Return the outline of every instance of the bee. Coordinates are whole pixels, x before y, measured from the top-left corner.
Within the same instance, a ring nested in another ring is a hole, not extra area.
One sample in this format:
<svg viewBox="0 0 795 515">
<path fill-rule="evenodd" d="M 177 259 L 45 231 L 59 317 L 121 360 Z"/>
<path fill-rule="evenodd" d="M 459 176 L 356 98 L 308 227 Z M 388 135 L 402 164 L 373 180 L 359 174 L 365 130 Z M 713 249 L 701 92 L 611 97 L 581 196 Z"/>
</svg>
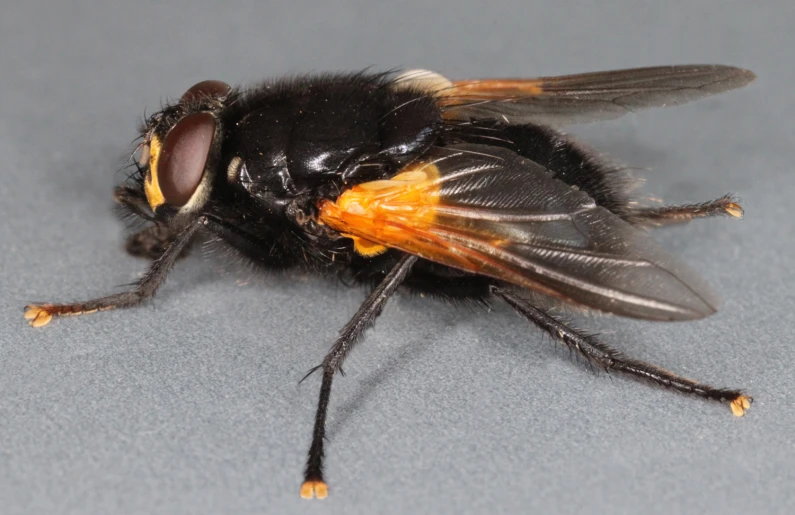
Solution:
<svg viewBox="0 0 795 515">
<path fill-rule="evenodd" d="M 739 389 L 717 388 L 685 378 L 616 351 L 597 337 L 571 327 L 554 308 L 566 306 L 648 320 L 695 320 L 715 313 L 719 298 L 695 272 L 659 247 L 644 228 L 719 215 L 740 218 L 744 212 L 732 195 L 695 205 L 643 207 L 630 195 L 631 182 L 623 170 L 558 130 L 565 125 L 611 119 L 645 108 L 676 105 L 748 85 L 756 76 L 747 70 L 721 65 L 684 65 L 633 69 L 531 79 L 450 80 L 431 71 L 308 75 L 269 81 L 245 89 L 214 80 L 200 82 L 144 122 L 132 177 L 115 190 L 115 201 L 148 225 L 128 239 L 127 251 L 153 259 L 147 271 L 131 290 L 75 304 L 42 303 L 26 306 L 25 317 L 34 328 L 46 325 L 54 316 L 82 314 L 137 305 L 153 296 L 173 266 L 200 234 L 209 235 L 265 270 L 299 268 L 318 274 L 338 276 L 371 289 L 364 303 L 342 329 L 316 371 L 322 375 L 319 400 L 300 496 L 323 499 L 329 492 L 323 475 L 325 425 L 333 378 L 397 289 L 452 301 L 505 302 L 522 317 L 592 364 L 674 390 L 727 404 L 735 415 L 742 416 L 753 400 Z"/>
</svg>

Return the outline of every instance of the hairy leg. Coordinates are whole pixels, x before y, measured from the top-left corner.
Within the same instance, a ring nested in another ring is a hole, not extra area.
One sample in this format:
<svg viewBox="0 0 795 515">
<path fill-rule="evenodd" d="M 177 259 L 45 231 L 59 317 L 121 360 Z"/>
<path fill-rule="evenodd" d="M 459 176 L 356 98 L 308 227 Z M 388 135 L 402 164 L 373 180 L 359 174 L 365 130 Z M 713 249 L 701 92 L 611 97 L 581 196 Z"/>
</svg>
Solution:
<svg viewBox="0 0 795 515">
<path fill-rule="evenodd" d="M 309 450 L 304 482 L 300 492 L 302 498 L 325 498 L 328 492 L 328 488 L 323 478 L 323 470 L 325 425 L 333 378 L 340 369 L 345 359 L 363 333 L 374 321 L 381 312 L 388 299 L 398 288 L 417 260 L 416 256 L 406 255 L 396 264 L 383 280 L 370 294 L 353 317 L 343 328 L 321 365 L 312 370 L 310 374 L 316 370 L 322 370 L 322 380 L 311 446 Z"/>
<path fill-rule="evenodd" d="M 684 393 L 691 394 L 707 399 L 729 404 L 734 415 L 741 417 L 750 406 L 752 399 L 739 390 L 717 388 L 681 377 L 654 365 L 628 357 L 610 347 L 593 336 L 586 335 L 569 327 L 561 320 L 530 304 L 527 300 L 500 286 L 493 286 L 492 290 L 494 294 L 503 299 L 523 317 L 584 358 L 607 371 L 618 371 L 639 379 Z"/>
<path fill-rule="evenodd" d="M 146 273 L 132 290 L 84 302 L 69 304 L 35 304 L 26 306 L 25 317 L 33 327 L 41 327 L 50 322 L 53 316 L 76 315 L 117 308 L 134 306 L 153 296 L 157 289 L 162 283 L 181 253 L 201 226 L 201 221 L 197 221 L 182 230 L 176 238 L 165 250 L 161 256 L 152 263 Z"/>
<path fill-rule="evenodd" d="M 642 208 L 629 211 L 621 217 L 632 224 L 658 226 L 687 222 L 693 219 L 698 218 L 726 215 L 741 219 L 743 215 L 743 209 L 732 196 L 727 195 L 718 199 L 704 203 L 673 206 L 666 206 L 658 208 Z"/>
</svg>

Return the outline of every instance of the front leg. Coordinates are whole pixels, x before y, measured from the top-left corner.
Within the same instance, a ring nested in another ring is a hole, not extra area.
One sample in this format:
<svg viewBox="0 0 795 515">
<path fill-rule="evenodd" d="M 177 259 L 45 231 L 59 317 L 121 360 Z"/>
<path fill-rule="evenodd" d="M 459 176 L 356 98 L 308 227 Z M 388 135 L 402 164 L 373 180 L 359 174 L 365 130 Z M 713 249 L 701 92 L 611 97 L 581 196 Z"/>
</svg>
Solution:
<svg viewBox="0 0 795 515">
<path fill-rule="evenodd" d="M 127 237 L 125 244 L 125 250 L 131 255 L 155 260 L 160 257 L 168 246 L 177 238 L 179 231 L 163 225 L 156 224 L 145 228 Z M 123 211 L 124 216 L 132 215 L 151 222 L 155 220 L 154 216 L 142 189 L 126 186 L 119 186 L 114 191 L 114 200 Z M 185 257 L 188 253 L 190 245 L 186 245 L 179 257 Z"/>
<path fill-rule="evenodd" d="M 382 311 L 388 299 L 397 289 L 404 280 L 416 261 L 416 256 L 406 255 L 397 263 L 383 280 L 370 294 L 353 317 L 344 327 L 320 366 L 313 370 L 322 370 L 322 380 L 312 441 L 309 451 L 305 474 L 305 481 L 301 487 L 300 494 L 302 498 L 309 499 L 316 497 L 322 499 L 328 495 L 328 488 L 323 478 L 323 469 L 325 424 L 333 377 L 340 369 L 345 359 L 364 331 L 370 326 Z"/>
<path fill-rule="evenodd" d="M 176 240 L 179 235 L 179 231 L 174 231 L 167 226 L 157 225 L 152 225 L 128 236 L 125 243 L 125 249 L 131 256 L 146 258 L 152 260 L 158 259 L 172 243 Z M 187 243 L 178 256 L 180 259 L 186 257 L 189 253 L 192 241 Z"/>
<path fill-rule="evenodd" d="M 33 327 L 41 327 L 50 322 L 54 315 L 76 315 L 117 308 L 134 306 L 153 296 L 157 289 L 163 281 L 181 253 L 203 223 L 203 217 L 182 230 L 176 238 L 165 250 L 159 258 L 152 263 L 144 276 L 132 290 L 80 303 L 68 304 L 38 304 L 26 306 L 25 317 Z"/>
</svg>

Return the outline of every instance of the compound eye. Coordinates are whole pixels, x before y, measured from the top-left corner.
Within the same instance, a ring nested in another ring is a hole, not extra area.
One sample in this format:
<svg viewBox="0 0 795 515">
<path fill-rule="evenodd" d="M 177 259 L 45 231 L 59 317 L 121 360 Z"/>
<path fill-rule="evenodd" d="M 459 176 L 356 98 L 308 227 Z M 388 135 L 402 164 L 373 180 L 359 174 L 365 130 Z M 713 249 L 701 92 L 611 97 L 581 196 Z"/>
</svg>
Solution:
<svg viewBox="0 0 795 515">
<path fill-rule="evenodd" d="M 180 100 L 181 103 L 190 102 L 201 98 L 214 97 L 221 97 L 226 96 L 231 89 L 229 85 L 221 81 L 215 80 L 205 80 L 194 85 L 183 94 Z"/>
<path fill-rule="evenodd" d="M 157 176 L 160 190 L 166 202 L 178 208 L 187 204 L 196 191 L 201 181 L 215 132 L 216 123 L 214 117 L 208 113 L 196 113 L 179 120 L 166 136 L 158 159 Z"/>
</svg>

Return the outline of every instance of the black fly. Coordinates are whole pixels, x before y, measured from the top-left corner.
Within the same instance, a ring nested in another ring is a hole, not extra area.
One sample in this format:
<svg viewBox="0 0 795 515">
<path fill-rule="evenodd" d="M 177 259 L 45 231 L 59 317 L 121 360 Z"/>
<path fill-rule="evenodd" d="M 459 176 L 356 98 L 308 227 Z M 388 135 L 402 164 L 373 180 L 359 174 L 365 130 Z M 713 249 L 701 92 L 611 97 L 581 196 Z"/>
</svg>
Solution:
<svg viewBox="0 0 795 515">
<path fill-rule="evenodd" d="M 152 296 L 180 256 L 200 233 L 210 233 L 265 269 L 300 267 L 323 274 L 344 275 L 373 290 L 342 331 L 317 370 L 322 374 L 321 391 L 301 496 L 323 498 L 328 494 L 323 472 L 325 422 L 333 378 L 356 343 L 398 288 L 448 299 L 483 303 L 500 298 L 535 325 L 590 362 L 668 388 L 728 404 L 735 415 L 742 416 L 752 399 L 736 389 L 719 389 L 674 375 L 656 366 L 623 356 L 596 337 L 574 330 L 548 309 L 558 303 L 649 320 L 690 320 L 715 313 L 719 299 L 694 272 L 659 248 L 639 226 L 677 223 L 712 215 L 742 216 L 742 209 L 731 196 L 695 205 L 641 208 L 630 198 L 628 177 L 555 129 L 566 124 L 609 119 L 643 108 L 674 105 L 744 86 L 755 78 L 751 72 L 727 66 L 694 65 L 635 69 L 546 78 L 451 81 L 438 74 L 420 70 L 399 74 L 364 73 L 310 76 L 269 82 L 248 89 L 231 87 L 221 81 L 203 81 L 146 121 L 137 159 L 138 174 L 116 190 L 115 201 L 150 225 L 128 239 L 128 251 L 154 259 L 146 274 L 132 290 L 77 304 L 42 304 L 27 306 L 25 316 L 35 328 L 47 324 L 54 315 L 71 315 L 137 305 Z"/>
</svg>

